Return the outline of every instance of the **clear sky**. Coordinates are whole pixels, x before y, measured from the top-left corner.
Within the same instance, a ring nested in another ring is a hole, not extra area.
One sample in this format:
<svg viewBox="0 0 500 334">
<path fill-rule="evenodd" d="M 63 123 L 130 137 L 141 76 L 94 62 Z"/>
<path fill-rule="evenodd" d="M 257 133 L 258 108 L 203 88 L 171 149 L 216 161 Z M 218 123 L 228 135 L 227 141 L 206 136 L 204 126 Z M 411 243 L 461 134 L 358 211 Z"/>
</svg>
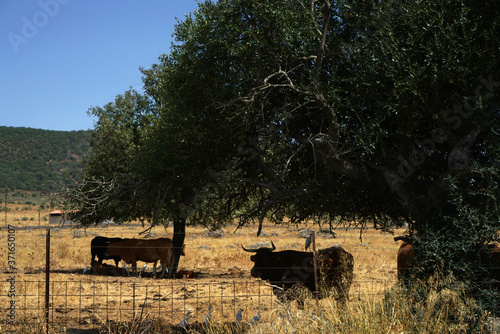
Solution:
<svg viewBox="0 0 500 334">
<path fill-rule="evenodd" d="M 123 93 L 131 87 L 142 92 L 142 82 L 139 67 L 149 68 L 152 64 L 157 63 L 159 55 L 169 53 L 174 26 L 178 19 L 183 20 L 185 15 L 197 10 L 197 0 L 0 0 L 0 126 L 26 127 L 51 130 L 86 130 L 94 127 L 94 119 L 86 114 L 90 107 L 102 106 L 114 100 L 116 95 Z"/>
</svg>

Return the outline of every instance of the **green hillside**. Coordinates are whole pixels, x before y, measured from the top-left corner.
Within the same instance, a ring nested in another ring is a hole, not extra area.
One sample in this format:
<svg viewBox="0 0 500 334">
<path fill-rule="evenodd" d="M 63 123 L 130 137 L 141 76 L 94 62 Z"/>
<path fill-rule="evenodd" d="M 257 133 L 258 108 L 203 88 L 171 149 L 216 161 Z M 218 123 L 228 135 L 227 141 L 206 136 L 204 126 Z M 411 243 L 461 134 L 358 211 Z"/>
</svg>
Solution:
<svg viewBox="0 0 500 334">
<path fill-rule="evenodd" d="M 12 190 L 47 191 L 53 190 L 56 182 L 72 182 L 80 175 L 82 166 L 81 162 L 83 157 L 89 153 L 90 131 L 55 131 L 18 127 L 6 127 L 0 126 L 0 190 L 8 187 Z"/>
</svg>

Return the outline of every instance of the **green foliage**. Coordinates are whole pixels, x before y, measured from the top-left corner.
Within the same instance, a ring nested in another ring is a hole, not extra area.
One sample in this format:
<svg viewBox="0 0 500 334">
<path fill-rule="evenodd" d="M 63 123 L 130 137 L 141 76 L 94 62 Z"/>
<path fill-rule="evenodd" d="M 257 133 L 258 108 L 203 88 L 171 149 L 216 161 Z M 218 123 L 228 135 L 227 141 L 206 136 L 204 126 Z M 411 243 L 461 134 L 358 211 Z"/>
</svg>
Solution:
<svg viewBox="0 0 500 334">
<path fill-rule="evenodd" d="M 0 127 L 0 169 L 0 189 L 15 189 L 27 191 L 53 191 L 57 183 L 68 184 L 74 182 L 82 173 L 82 159 L 90 150 L 89 141 L 90 137 L 88 131 L 73 131 L 69 132 L 44 130 L 27 128 Z"/>
<path fill-rule="evenodd" d="M 295 224 L 311 219 L 333 230 L 337 225 L 379 228 L 387 232 L 404 222 L 416 245 L 415 265 L 425 278 L 438 269 L 470 283 L 487 278 L 483 261 L 500 228 L 499 200 L 500 196 L 500 135 L 498 37 L 500 30 L 500 7 L 493 1 L 444 0 L 439 2 L 394 0 L 378 2 L 279 0 L 225 0 L 200 2 L 199 9 L 177 25 L 170 54 L 160 56 L 158 64 L 143 70 L 145 95 L 131 91 L 117 97 L 114 102 L 91 111 L 99 119 L 91 141 L 92 153 L 87 161 L 83 181 L 67 194 L 73 209 L 78 209 L 82 223 L 90 224 L 109 219 L 144 219 L 154 222 L 171 220 L 217 226 L 236 220 L 243 224 L 269 219 L 279 224 L 286 218 Z"/>
<path fill-rule="evenodd" d="M 382 9 L 392 8 L 399 15 L 393 15 L 386 11 L 381 12 L 379 28 L 365 46 L 366 55 L 374 60 L 373 68 L 385 76 L 374 75 L 376 82 L 367 82 L 373 87 L 380 87 L 377 103 L 385 110 L 391 111 L 391 118 L 403 113 L 390 132 L 393 140 L 381 142 L 378 146 L 391 154 L 386 157 L 394 161 L 392 170 L 398 171 L 401 183 L 395 180 L 392 187 L 406 205 L 410 234 L 414 235 L 414 243 L 417 249 L 415 260 L 418 277 L 427 277 L 438 269 L 470 283 L 473 294 L 480 297 L 481 282 L 490 278 L 485 267 L 491 266 L 488 245 L 498 241 L 500 222 L 499 199 L 500 195 L 499 152 L 500 143 L 498 139 L 500 114 L 498 108 L 500 63 L 491 56 L 499 41 L 494 36 L 500 30 L 497 5 L 490 1 L 475 3 L 466 1 L 416 2 L 401 3 L 394 1 L 383 4 Z M 382 122 L 388 122 L 389 113 Z M 378 126 L 382 130 L 387 130 L 386 126 Z M 391 150 L 388 144 L 398 148 Z M 384 151 L 377 155 L 383 157 Z"/>
<path fill-rule="evenodd" d="M 156 112 L 149 98 L 134 91 L 130 90 L 116 97 L 115 102 L 99 107 L 91 108 L 88 113 L 98 118 L 95 129 L 91 131 L 90 145 L 92 149 L 87 159 L 84 160 L 85 174 L 76 188 L 62 188 L 65 197 L 68 201 L 68 210 L 76 212 L 75 218 L 85 225 L 95 224 L 111 218 L 118 222 L 130 219 L 143 219 L 150 216 L 143 198 L 144 184 L 140 172 L 145 157 L 141 153 L 145 140 L 151 137 L 150 129 L 156 122 Z M 155 192 L 150 196 L 156 196 Z"/>
<path fill-rule="evenodd" d="M 415 230 L 428 222 L 428 215 L 444 205 L 441 193 L 447 191 L 442 182 L 453 170 L 465 171 L 471 165 L 461 166 L 460 156 L 467 156 L 467 161 L 487 161 L 495 169 L 492 146 L 496 145 L 498 112 L 494 108 L 497 97 L 494 74 L 498 73 L 499 65 L 495 55 L 494 33 L 498 28 L 498 21 L 492 13 L 497 9 L 490 2 L 478 4 L 453 1 L 434 3 L 386 1 L 377 5 L 352 5 L 338 1 L 333 8 L 325 2 L 237 1 L 203 2 L 198 11 L 179 24 L 176 31 L 177 42 L 168 56 L 161 56 L 160 63 L 144 71 L 146 90 L 161 107 L 162 134 L 174 131 L 183 138 L 183 152 L 211 160 L 195 166 L 200 174 L 204 166 L 210 166 L 211 180 L 197 191 L 191 209 L 202 205 L 206 210 L 196 212 L 198 219 L 249 222 L 266 216 L 279 223 L 285 216 L 297 222 L 313 219 L 336 225 L 339 215 L 342 222 L 374 223 L 376 227 L 391 230 L 390 222 L 405 221 Z M 158 141 L 177 142 L 162 135 Z"/>
</svg>

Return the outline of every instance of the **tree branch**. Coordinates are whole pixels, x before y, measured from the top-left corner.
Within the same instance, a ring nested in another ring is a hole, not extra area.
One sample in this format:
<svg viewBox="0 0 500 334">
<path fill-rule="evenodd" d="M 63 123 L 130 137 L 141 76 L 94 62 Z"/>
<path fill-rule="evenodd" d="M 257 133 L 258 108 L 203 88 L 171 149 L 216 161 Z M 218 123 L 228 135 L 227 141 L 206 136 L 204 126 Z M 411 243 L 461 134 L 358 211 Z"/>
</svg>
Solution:
<svg viewBox="0 0 500 334">
<path fill-rule="evenodd" d="M 319 75 L 321 72 L 323 63 L 324 55 L 326 51 L 326 43 L 328 32 L 331 13 L 331 3 L 328 1 L 324 1 L 325 7 L 323 10 L 323 28 L 321 34 L 321 41 L 316 53 L 316 62 L 313 71 L 313 81 L 318 88 L 319 86 Z"/>
</svg>

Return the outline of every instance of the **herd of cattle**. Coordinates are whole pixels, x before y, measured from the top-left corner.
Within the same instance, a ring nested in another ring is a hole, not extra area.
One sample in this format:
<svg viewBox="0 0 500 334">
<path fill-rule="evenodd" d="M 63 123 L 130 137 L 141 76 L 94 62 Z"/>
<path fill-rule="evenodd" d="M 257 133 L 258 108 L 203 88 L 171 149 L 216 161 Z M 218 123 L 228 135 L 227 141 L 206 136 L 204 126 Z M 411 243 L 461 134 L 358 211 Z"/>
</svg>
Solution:
<svg viewBox="0 0 500 334">
<path fill-rule="evenodd" d="M 276 246 L 271 242 L 272 247 L 262 247 L 258 249 L 248 249 L 243 246 L 244 251 L 255 253 L 249 258 L 255 264 L 251 270 L 252 276 L 269 282 L 273 288 L 273 292 L 280 298 L 286 297 L 288 292 L 293 290 L 299 283 L 304 286 L 312 293 L 316 293 L 316 286 L 320 287 L 317 297 L 325 297 L 324 291 L 333 292 L 337 300 L 345 303 L 348 299 L 350 287 L 353 279 L 354 257 L 340 246 L 336 246 L 320 250 L 316 253 L 287 250 L 275 252 Z M 126 270 L 118 267 L 120 260 L 132 265 L 134 275 L 137 275 L 137 261 L 150 262 L 154 263 L 153 273 L 155 273 L 157 262 L 161 262 L 161 273 L 159 277 L 163 278 L 166 270 L 171 275 L 174 263 L 173 241 L 169 238 L 147 239 L 133 239 L 111 238 L 97 236 L 91 242 L 91 266 L 94 273 L 107 275 L 122 276 L 129 276 Z M 397 257 L 397 267 L 398 279 L 403 280 L 407 271 L 411 267 L 414 254 L 413 247 L 410 240 L 405 237 L 395 237 L 394 241 L 403 241 L 399 249 Z M 500 281 L 500 248 L 496 247 L 491 250 L 491 265 L 490 274 L 494 280 Z M 114 260 L 115 266 L 104 264 L 102 261 L 108 259 Z M 185 245 L 183 245 L 181 255 L 185 256 Z"/>
<path fill-rule="evenodd" d="M 159 260 L 162 268 L 160 278 L 163 278 L 166 271 L 170 274 L 174 263 L 174 252 L 172 240 L 168 238 L 148 239 L 134 239 L 110 238 L 98 236 L 91 240 L 91 266 L 94 273 L 107 274 L 119 276 L 129 276 L 125 269 L 118 268 L 118 264 L 122 259 L 125 263 L 132 264 L 133 274 L 137 276 L 137 261 L 150 262 L 154 263 L 153 272 L 156 272 L 156 267 Z M 106 259 L 113 259 L 116 267 L 106 265 L 101 262 Z M 181 255 L 185 256 L 185 245 L 182 246 Z M 94 261 L 97 256 L 98 261 Z"/>
</svg>

